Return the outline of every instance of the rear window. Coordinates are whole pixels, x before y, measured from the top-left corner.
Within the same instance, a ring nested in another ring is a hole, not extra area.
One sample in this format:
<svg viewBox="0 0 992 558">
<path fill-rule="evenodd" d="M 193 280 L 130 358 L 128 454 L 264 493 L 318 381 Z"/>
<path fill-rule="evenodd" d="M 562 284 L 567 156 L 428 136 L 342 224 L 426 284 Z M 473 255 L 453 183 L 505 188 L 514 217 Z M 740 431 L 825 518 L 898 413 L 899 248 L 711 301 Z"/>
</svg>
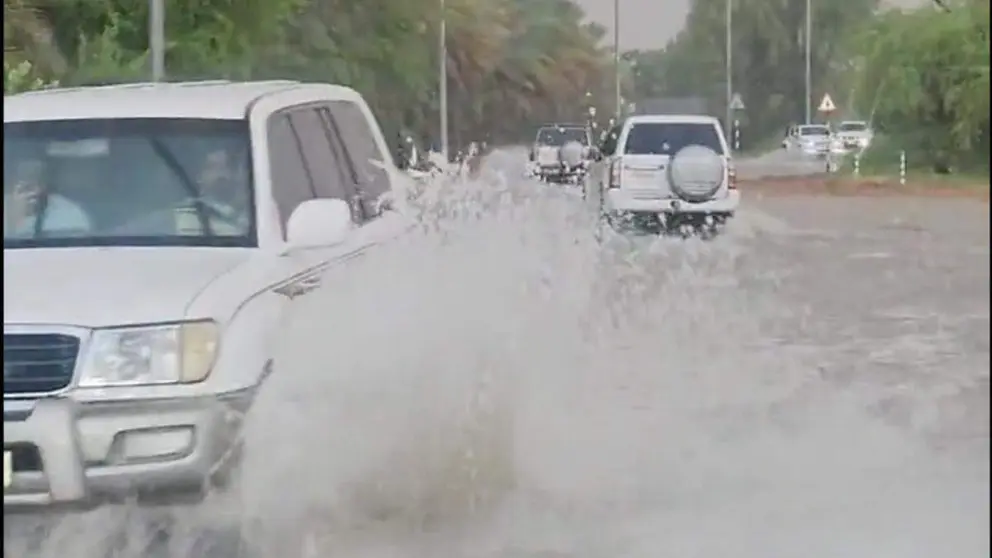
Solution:
<svg viewBox="0 0 992 558">
<path fill-rule="evenodd" d="M 826 136 L 830 135 L 829 127 L 821 126 L 803 126 L 805 127 L 800 127 L 799 131 L 800 135 L 805 136 Z"/>
<path fill-rule="evenodd" d="M 578 127 L 560 127 L 556 128 L 550 127 L 539 129 L 537 140 L 537 144 L 552 146 L 562 146 L 568 142 L 578 142 L 584 145 L 588 144 L 588 137 L 585 129 Z"/>
<path fill-rule="evenodd" d="M 624 154 L 655 154 L 673 155 L 685 147 L 692 145 L 706 146 L 721 155 L 726 155 L 718 131 L 715 125 L 708 123 L 639 123 L 633 125 L 629 131 L 624 148 Z"/>
</svg>

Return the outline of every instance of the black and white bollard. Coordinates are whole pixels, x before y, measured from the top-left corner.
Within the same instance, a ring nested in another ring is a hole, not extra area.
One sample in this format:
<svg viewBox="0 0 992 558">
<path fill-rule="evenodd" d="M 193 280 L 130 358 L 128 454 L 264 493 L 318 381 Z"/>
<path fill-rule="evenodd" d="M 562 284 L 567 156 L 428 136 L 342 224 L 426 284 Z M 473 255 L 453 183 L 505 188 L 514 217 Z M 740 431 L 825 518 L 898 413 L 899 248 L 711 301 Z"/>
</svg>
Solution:
<svg viewBox="0 0 992 558">
<path fill-rule="evenodd" d="M 899 168 L 900 178 L 900 185 L 906 185 L 906 155 L 905 151 L 900 151 L 900 164 Z"/>
<path fill-rule="evenodd" d="M 740 151 L 740 120 L 734 120 L 733 125 L 734 151 Z"/>
<path fill-rule="evenodd" d="M 856 154 L 855 155 L 853 163 L 854 167 L 853 170 L 854 176 L 860 176 L 860 152 Z"/>
</svg>

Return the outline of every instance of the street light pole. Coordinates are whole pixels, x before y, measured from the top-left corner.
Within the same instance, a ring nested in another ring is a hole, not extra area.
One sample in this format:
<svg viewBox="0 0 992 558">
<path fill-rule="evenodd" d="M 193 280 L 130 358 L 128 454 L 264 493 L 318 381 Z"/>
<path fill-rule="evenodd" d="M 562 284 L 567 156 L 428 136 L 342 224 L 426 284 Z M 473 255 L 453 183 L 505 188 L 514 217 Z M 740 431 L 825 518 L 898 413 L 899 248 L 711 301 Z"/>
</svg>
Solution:
<svg viewBox="0 0 992 558">
<path fill-rule="evenodd" d="M 162 81 L 165 76 L 165 0 L 149 0 L 149 46 L 152 62 L 152 81 L 157 82 Z"/>
<path fill-rule="evenodd" d="M 448 88 L 447 69 L 446 12 L 445 0 L 440 0 L 439 50 L 439 101 L 440 123 L 440 138 L 442 154 L 446 162 L 450 161 L 449 156 L 448 125 Z"/>
<path fill-rule="evenodd" d="M 615 78 L 615 117 L 619 123 L 622 112 L 621 71 L 620 36 L 621 27 L 620 24 L 620 0 L 614 0 L 614 50 Z"/>
<path fill-rule="evenodd" d="M 732 50 L 732 36 L 733 0 L 726 0 L 725 11 L 725 41 L 726 45 L 725 49 L 726 97 L 726 112 L 725 116 L 724 129 L 726 133 L 730 133 L 733 117 L 732 111 L 733 95 L 733 78 L 732 71 L 733 67 Z"/>
<path fill-rule="evenodd" d="M 806 0 L 806 9 L 805 70 L 805 123 L 810 125 L 812 114 L 812 77 L 811 73 L 812 31 L 812 0 Z"/>
</svg>

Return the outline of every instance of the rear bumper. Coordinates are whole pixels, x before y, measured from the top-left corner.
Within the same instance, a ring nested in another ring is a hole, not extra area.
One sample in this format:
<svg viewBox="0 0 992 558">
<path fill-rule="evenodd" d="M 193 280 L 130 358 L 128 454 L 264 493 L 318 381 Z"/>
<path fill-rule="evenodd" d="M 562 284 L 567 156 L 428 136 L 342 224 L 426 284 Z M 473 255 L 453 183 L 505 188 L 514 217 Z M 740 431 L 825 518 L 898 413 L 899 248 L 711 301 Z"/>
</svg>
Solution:
<svg viewBox="0 0 992 558">
<path fill-rule="evenodd" d="M 535 165 L 531 168 L 530 175 L 548 179 L 582 176 L 587 173 L 587 166 L 583 164 L 578 166 L 572 167 L 559 164 L 553 165 Z"/>
<path fill-rule="evenodd" d="M 740 204 L 740 192 L 736 190 L 731 190 L 726 197 L 699 203 L 689 202 L 675 198 L 653 199 L 638 198 L 629 192 L 619 189 L 610 189 L 606 191 L 605 204 L 605 210 L 612 212 L 638 212 L 676 214 L 723 214 L 735 212 Z"/>
</svg>

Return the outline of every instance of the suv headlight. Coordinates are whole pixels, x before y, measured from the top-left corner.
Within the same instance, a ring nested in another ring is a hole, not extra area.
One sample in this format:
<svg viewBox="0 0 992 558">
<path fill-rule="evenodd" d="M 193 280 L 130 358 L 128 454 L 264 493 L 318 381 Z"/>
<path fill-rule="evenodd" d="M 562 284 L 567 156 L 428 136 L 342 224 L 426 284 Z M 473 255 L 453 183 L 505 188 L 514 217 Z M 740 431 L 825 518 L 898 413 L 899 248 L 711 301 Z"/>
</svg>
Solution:
<svg viewBox="0 0 992 558">
<path fill-rule="evenodd" d="M 210 372 L 217 352 L 219 337 L 217 324 L 212 320 L 95 330 L 87 347 L 78 386 L 86 388 L 161 384 L 192 383 L 204 380 Z"/>
</svg>

